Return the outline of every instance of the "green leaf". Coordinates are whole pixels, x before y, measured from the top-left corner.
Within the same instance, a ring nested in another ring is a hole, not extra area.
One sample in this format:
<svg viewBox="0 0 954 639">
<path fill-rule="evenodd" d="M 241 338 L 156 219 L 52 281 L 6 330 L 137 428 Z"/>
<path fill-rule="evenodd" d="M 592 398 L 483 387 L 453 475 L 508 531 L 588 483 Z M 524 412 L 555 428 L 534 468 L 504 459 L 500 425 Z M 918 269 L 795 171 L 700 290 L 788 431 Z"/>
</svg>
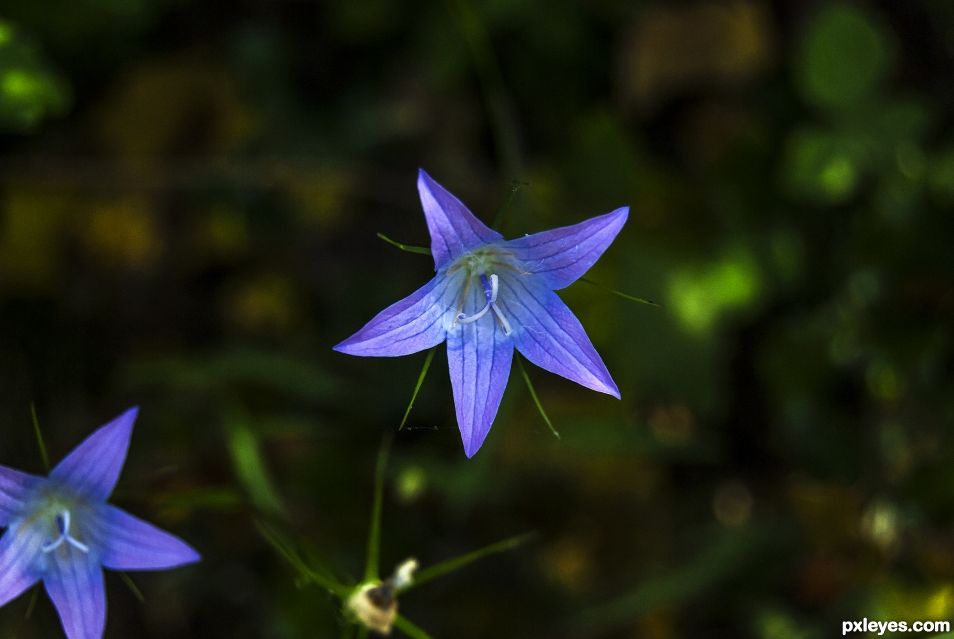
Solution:
<svg viewBox="0 0 954 639">
<path fill-rule="evenodd" d="M 433 639 L 430 635 L 401 615 L 397 615 L 395 619 L 394 626 L 412 639 Z"/>
<path fill-rule="evenodd" d="M 40 426 L 36 411 L 35 403 L 31 402 L 30 407 L 32 421 L 41 457 L 45 469 L 48 473 L 51 469 L 47 450 Z"/>
<path fill-rule="evenodd" d="M 383 504 L 383 495 L 385 474 L 390 446 L 390 437 L 386 437 L 381 445 L 377 458 L 375 473 L 374 491 L 370 526 L 367 545 L 365 573 L 364 577 L 365 581 L 379 580 L 379 563 L 381 528 L 381 516 Z"/>
<path fill-rule="evenodd" d="M 546 424 L 557 439 L 561 438 L 560 434 L 555 428 L 545 411 L 532 383 L 520 356 L 515 354 L 515 359 L 535 405 L 541 416 Z"/>
<path fill-rule="evenodd" d="M 578 281 L 581 281 L 596 287 L 607 292 L 627 300 L 656 307 L 661 307 L 658 303 L 645 298 L 639 297 L 616 290 L 586 277 L 580 277 Z"/>
<path fill-rule="evenodd" d="M 436 347 L 432 347 L 428 352 L 414 388 L 412 395 L 403 416 L 399 426 L 399 430 L 403 429 L 428 371 L 436 351 Z"/>
<path fill-rule="evenodd" d="M 428 255 L 432 255 L 430 249 L 422 247 L 404 244 L 396 241 L 392 239 L 380 232 L 376 233 L 377 237 L 400 250 L 411 253 Z"/>
<path fill-rule="evenodd" d="M 536 537 L 536 533 L 531 532 L 508 538 L 482 548 L 448 560 L 421 570 L 415 576 L 413 582 L 401 591 L 406 591 L 462 568 L 481 559 L 497 554 L 513 550 L 531 541 Z"/>
</svg>

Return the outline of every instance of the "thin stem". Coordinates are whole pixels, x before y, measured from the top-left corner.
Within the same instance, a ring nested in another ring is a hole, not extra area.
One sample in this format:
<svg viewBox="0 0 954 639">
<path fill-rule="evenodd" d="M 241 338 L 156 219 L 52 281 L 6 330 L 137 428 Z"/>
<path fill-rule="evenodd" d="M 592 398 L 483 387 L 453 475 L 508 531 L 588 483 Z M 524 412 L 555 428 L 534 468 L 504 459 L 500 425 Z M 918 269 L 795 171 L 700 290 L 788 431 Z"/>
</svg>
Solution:
<svg viewBox="0 0 954 639">
<path fill-rule="evenodd" d="M 530 379 L 521 357 L 518 355 L 514 355 L 522 376 L 526 384 L 532 399 L 539 413 L 553 434 L 558 439 L 562 439 L 559 433 L 556 429 L 545 411 L 541 402 Z"/>
<path fill-rule="evenodd" d="M 119 576 L 132 593 L 141 604 L 145 604 L 145 597 L 141 591 L 129 575 L 125 571 L 120 571 Z"/>
<path fill-rule="evenodd" d="M 482 548 L 448 560 L 422 570 L 416 574 L 413 581 L 403 590 L 405 591 L 457 570 L 474 562 L 486 557 L 515 549 L 535 538 L 537 533 L 530 532 L 508 538 Z"/>
<path fill-rule="evenodd" d="M 398 429 L 399 431 L 403 429 L 424 381 L 436 351 L 436 347 L 432 347 L 428 352 L 414 388 L 412 395 L 405 411 Z"/>
<path fill-rule="evenodd" d="M 579 281 L 586 283 L 630 301 L 649 305 L 660 308 L 662 307 L 657 303 L 648 299 L 635 296 L 622 292 L 585 277 L 580 277 Z"/>
<path fill-rule="evenodd" d="M 41 457 L 45 469 L 48 473 L 50 470 L 50 464 L 47 450 L 41 430 L 36 410 L 35 403 L 31 401 L 30 406 L 32 421 Z"/>
<path fill-rule="evenodd" d="M 384 437 L 378 454 L 375 473 L 375 479 L 373 501 L 370 527 L 367 545 L 366 563 L 364 579 L 368 581 L 379 579 L 379 564 L 381 529 L 381 515 L 383 504 L 383 495 L 385 474 L 390 446 L 390 437 Z"/>
<path fill-rule="evenodd" d="M 301 556 L 291 546 L 287 541 L 263 522 L 257 520 L 256 525 L 260 533 L 288 562 L 305 580 L 313 582 L 328 591 L 334 594 L 343 600 L 350 594 L 351 588 L 330 576 L 318 572 L 309 567 Z"/>
<path fill-rule="evenodd" d="M 398 242 L 390 238 L 381 232 L 377 232 L 376 234 L 378 238 L 395 247 L 403 251 L 418 254 L 431 255 L 431 250 L 425 247 L 414 246 Z"/>
<path fill-rule="evenodd" d="M 430 635 L 422 629 L 411 622 L 405 617 L 401 615 L 397 615 L 394 622 L 394 626 L 412 639 L 433 639 Z"/>
<path fill-rule="evenodd" d="M 39 592 L 39 588 L 33 588 L 31 594 L 25 614 L 25 619 L 29 619 L 32 615 L 35 609 L 38 597 Z"/>
</svg>

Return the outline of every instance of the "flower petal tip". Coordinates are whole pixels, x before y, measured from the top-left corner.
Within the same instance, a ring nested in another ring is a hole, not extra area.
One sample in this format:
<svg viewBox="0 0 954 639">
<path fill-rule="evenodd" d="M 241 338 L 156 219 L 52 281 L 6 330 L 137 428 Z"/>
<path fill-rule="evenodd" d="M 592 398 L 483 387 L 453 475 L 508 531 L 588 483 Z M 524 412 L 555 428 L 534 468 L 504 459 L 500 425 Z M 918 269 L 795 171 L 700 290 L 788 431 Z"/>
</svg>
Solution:
<svg viewBox="0 0 954 639">
<path fill-rule="evenodd" d="M 621 394 L 618 387 L 612 378 L 608 378 L 601 381 L 600 387 L 593 387 L 593 390 L 609 395 L 621 401 Z"/>
</svg>

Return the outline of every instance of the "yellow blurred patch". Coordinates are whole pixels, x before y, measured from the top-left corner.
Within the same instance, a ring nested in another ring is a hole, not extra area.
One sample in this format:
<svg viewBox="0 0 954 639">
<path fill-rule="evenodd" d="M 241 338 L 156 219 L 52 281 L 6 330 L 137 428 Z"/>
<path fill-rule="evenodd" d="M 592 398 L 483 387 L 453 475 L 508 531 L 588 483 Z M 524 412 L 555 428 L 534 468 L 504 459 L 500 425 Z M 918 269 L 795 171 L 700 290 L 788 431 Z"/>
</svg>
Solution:
<svg viewBox="0 0 954 639">
<path fill-rule="evenodd" d="M 204 155 L 223 153 L 236 149 L 245 141 L 253 130 L 253 117 L 242 101 L 233 82 L 225 70 L 202 62 L 202 56 L 184 54 L 133 68 L 116 87 L 100 110 L 99 128 L 103 140 L 109 148 L 128 161 L 139 162 L 165 156 Z"/>
<path fill-rule="evenodd" d="M 745 1 L 711 2 L 674 6 L 659 6 L 641 14 L 625 39 L 620 56 L 620 93 L 624 100 L 642 109 L 649 109 L 673 94 L 696 88 L 740 84 L 758 75 L 770 66 L 774 58 L 774 37 L 768 8 L 760 3 Z"/>
<path fill-rule="evenodd" d="M 322 170 L 308 173 L 297 173 L 289 176 L 285 183 L 290 195 L 297 205 L 296 215 L 305 225 L 326 228 L 333 225 L 346 212 L 347 200 L 353 185 L 354 177 L 343 171 Z"/>
<path fill-rule="evenodd" d="M 298 316 L 295 292 L 291 283 L 286 279 L 277 275 L 263 275 L 245 282 L 225 297 L 224 310 L 229 320 L 244 330 L 251 332 L 283 332 L 288 330 L 296 320 Z"/>
<path fill-rule="evenodd" d="M 149 200 L 141 197 L 131 197 L 106 202 L 81 219 L 83 226 L 79 229 L 85 246 L 93 258 L 111 264 L 117 264 L 133 268 L 140 268 L 150 265 L 158 256 L 162 244 Z"/>
<path fill-rule="evenodd" d="M 70 225 L 72 208 L 69 197 L 65 194 L 51 193 L 27 189 L 19 190 L 11 186 L 0 212 L 0 281 L 7 287 L 41 289 L 52 284 L 57 272 L 59 255 L 58 248 Z"/>
</svg>

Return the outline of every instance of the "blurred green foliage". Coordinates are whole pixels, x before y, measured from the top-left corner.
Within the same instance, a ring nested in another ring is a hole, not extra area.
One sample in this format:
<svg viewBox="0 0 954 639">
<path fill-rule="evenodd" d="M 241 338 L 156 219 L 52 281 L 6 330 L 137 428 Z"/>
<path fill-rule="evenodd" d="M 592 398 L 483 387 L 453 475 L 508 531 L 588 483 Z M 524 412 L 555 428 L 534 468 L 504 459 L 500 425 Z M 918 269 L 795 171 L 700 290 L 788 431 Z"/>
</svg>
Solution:
<svg viewBox="0 0 954 639">
<path fill-rule="evenodd" d="M 70 94 L 64 81 L 50 69 L 33 39 L 16 28 L 13 23 L 0 18 L 0 131 L 26 132 L 34 130 L 44 118 L 62 114 L 69 106 Z"/>
<path fill-rule="evenodd" d="M 939 0 L 833 2 L 488 0 L 317 2 L 286 0 L 229 5 L 177 0 L 39 0 L 5 4 L 0 27 L 0 408 L 4 421 L 0 464 L 42 471 L 29 412 L 33 401 L 53 460 L 128 404 L 143 407 L 117 501 L 195 543 L 206 560 L 193 570 L 136 576 L 145 604 L 111 577 L 109 637 L 340 637 L 341 602 L 300 584 L 253 524 L 260 520 L 291 531 L 307 565 L 357 584 L 373 487 L 369 474 L 383 433 L 395 433 L 392 467 L 382 493 L 381 566 L 396 566 L 411 550 L 426 568 L 522 530 L 538 531 L 537 542 L 447 577 L 402 602 L 401 611 L 435 637 L 674 638 L 814 639 L 836 635 L 846 619 L 954 619 L 954 158 L 954 9 Z M 418 247 L 428 241 L 413 181 L 420 165 L 510 237 L 568 223 L 629 203 L 631 220 L 590 277 L 560 292 L 583 322 L 623 393 L 619 403 L 528 366 L 536 397 L 562 438 L 553 438 L 526 384 L 512 379 L 488 443 L 472 461 L 463 459 L 442 347 L 415 391 L 426 356 L 376 360 L 343 357 L 329 348 L 431 274 L 431 259 L 389 247 L 375 233 Z M 57 621 L 45 601 L 23 598 L 0 610 L 0 636 L 56 637 Z M 657 301 L 660 307 L 636 304 L 605 289 Z"/>
</svg>

